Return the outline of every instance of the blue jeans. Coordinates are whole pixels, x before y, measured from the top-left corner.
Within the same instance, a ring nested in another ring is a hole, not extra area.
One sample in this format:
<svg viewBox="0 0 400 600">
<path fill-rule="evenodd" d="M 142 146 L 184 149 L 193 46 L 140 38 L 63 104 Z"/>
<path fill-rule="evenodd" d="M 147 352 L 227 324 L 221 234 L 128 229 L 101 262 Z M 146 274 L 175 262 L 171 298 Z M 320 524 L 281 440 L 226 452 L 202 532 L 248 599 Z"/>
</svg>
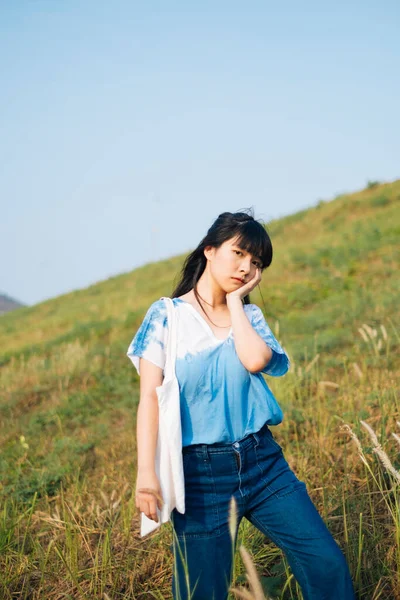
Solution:
<svg viewBox="0 0 400 600">
<path fill-rule="evenodd" d="M 236 499 L 238 514 L 237 527 L 244 516 L 282 550 L 301 589 L 304 600 L 355 600 L 355 595 L 349 569 L 344 555 L 328 529 L 309 496 L 304 482 L 298 479 L 285 460 L 281 446 L 275 441 L 269 426 L 265 425 L 261 430 L 233 443 L 197 444 L 183 448 L 183 464 L 185 480 L 185 513 L 181 514 L 175 508 L 171 514 L 174 562 L 172 581 L 173 600 L 226 600 L 232 580 L 233 554 L 236 549 L 237 529 L 233 548 L 229 531 L 229 504 L 232 496 Z"/>
</svg>

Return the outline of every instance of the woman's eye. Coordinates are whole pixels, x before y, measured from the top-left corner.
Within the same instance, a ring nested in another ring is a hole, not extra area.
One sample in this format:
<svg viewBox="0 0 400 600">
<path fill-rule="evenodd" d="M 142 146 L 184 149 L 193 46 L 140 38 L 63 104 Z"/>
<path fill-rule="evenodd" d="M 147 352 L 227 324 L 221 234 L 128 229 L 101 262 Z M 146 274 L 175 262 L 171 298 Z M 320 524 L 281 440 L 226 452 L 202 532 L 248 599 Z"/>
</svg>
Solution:
<svg viewBox="0 0 400 600">
<path fill-rule="evenodd" d="M 256 261 L 254 263 L 257 267 L 261 268 L 261 264 Z M 237 254 L 242 254 L 242 252 L 237 250 L 235 250 L 233 251 Z"/>
</svg>

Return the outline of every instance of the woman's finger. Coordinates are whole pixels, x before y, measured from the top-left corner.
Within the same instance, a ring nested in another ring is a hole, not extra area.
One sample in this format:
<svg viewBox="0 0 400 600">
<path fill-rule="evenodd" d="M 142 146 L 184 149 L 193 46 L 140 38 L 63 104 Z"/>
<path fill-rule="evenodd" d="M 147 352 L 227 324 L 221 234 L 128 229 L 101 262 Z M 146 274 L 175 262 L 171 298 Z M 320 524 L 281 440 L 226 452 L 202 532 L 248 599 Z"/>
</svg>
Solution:
<svg viewBox="0 0 400 600">
<path fill-rule="evenodd" d="M 153 497 L 149 504 L 150 508 L 150 514 L 151 514 L 150 518 L 156 522 L 158 522 L 157 510 L 156 508 L 157 504 L 156 503 L 156 499 Z"/>
<path fill-rule="evenodd" d="M 156 507 L 156 503 L 155 498 L 153 501 L 153 499 L 149 501 L 141 498 L 140 503 L 140 511 L 144 513 L 147 517 L 153 520 L 158 523 L 158 519 Z"/>
<path fill-rule="evenodd" d="M 140 503 L 141 507 L 141 511 L 148 517 L 150 512 L 149 506 L 149 502 L 147 500 L 143 499 L 142 499 Z"/>
</svg>

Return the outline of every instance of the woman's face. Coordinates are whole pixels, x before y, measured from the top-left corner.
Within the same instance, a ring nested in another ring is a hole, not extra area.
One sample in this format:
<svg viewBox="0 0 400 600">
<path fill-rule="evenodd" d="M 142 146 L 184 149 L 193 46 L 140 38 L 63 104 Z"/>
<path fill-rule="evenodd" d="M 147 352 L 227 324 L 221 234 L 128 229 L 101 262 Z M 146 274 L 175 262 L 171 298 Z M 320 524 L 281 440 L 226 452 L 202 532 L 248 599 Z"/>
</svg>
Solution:
<svg viewBox="0 0 400 600">
<path fill-rule="evenodd" d="M 257 265 L 261 268 L 262 264 L 261 259 L 250 254 L 246 251 L 241 249 L 235 242 L 235 237 L 223 243 L 219 248 L 207 247 L 204 252 L 206 257 L 209 261 L 208 266 L 213 277 L 224 291 L 229 292 L 242 286 L 255 276 Z M 243 282 L 237 281 L 233 278 L 239 278 Z"/>
</svg>

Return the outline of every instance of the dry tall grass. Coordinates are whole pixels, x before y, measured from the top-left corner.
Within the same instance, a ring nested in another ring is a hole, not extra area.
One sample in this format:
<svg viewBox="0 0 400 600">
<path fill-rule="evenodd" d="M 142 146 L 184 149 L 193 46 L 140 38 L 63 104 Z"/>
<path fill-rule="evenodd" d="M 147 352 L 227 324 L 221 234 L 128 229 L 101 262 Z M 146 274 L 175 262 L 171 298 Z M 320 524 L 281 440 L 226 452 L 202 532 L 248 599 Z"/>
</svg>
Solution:
<svg viewBox="0 0 400 600">
<path fill-rule="evenodd" d="M 335 381 L 320 372 L 318 354 L 302 367 L 293 363 L 288 375 L 271 383 L 277 396 L 286 399 L 285 420 L 274 432 L 296 474 L 307 483 L 313 500 L 347 556 L 359 598 L 400 598 L 400 584 L 397 567 L 400 563 L 399 472 L 386 441 L 380 441 L 373 428 L 375 422 L 388 434 L 392 425 L 400 422 L 394 393 L 396 374 L 386 366 L 389 336 L 385 328 L 369 328 L 364 325 L 360 333 L 364 345 L 357 364 L 347 365 L 342 378 Z M 78 598 L 116 597 L 135 598 L 139 593 L 161 598 L 169 597 L 172 565 L 171 544 L 172 530 L 165 525 L 159 533 L 146 540 L 139 539 L 139 523 L 134 500 L 134 473 L 128 475 L 134 450 L 122 451 L 131 441 L 122 433 L 120 439 L 95 448 L 96 469 L 81 475 L 80 470 L 70 475 L 58 494 L 41 498 L 35 494 L 28 509 L 22 513 L 13 499 L 6 500 L 1 515 L 3 552 L 0 556 L 1 573 L 0 577 L 1 595 L 5 600 L 12 600 L 19 589 L 26 589 L 26 578 L 29 573 L 32 599 L 69 597 Z M 239 552 L 233 556 L 234 576 L 230 590 L 231 597 L 249 598 L 269 598 L 256 571 L 268 580 L 273 565 L 282 562 L 285 573 L 281 588 L 281 598 L 301 598 L 301 593 L 279 549 L 268 543 L 257 530 L 243 520 L 239 529 Z M 27 360 L 23 372 L 19 364 L 5 370 L 5 383 L 13 390 L 18 377 L 39 387 L 46 373 L 32 356 L 32 370 Z M 72 366 L 70 352 L 62 370 L 63 386 L 80 370 L 87 382 L 91 375 L 80 354 Z M 22 428 L 18 436 L 19 451 L 18 468 L 26 468 L 35 443 Z M 372 448 L 364 448 L 353 426 L 358 423 L 366 432 Z M 231 536 L 236 528 L 235 507 L 233 503 L 230 509 Z M 344 433 L 356 446 L 358 454 L 350 452 Z M 392 433 L 391 437 L 398 455 L 399 434 Z M 366 403 L 367 396 L 386 399 Z M 354 417 L 351 425 L 342 417 L 346 415 Z M 43 448 L 49 447 L 50 440 L 43 440 Z"/>
<path fill-rule="evenodd" d="M 274 433 L 283 448 L 288 462 L 299 477 L 306 481 L 313 500 L 347 557 L 359 597 L 371 599 L 400 599 L 400 584 L 397 567 L 400 563 L 399 468 L 397 462 L 399 435 L 391 434 L 397 452 L 394 459 L 387 440 L 392 424 L 400 423 L 395 390 L 397 374 L 390 367 L 390 336 L 385 328 L 369 328 L 363 325 L 359 360 L 351 364 L 344 363 L 343 377 L 333 380 L 333 371 L 321 371 L 318 353 L 303 366 L 294 363 L 286 377 L 269 382 L 278 398 L 285 398 L 285 420 Z M 6 600 L 14 600 L 18 591 L 30 589 L 31 600 L 42 598 L 109 598 L 169 597 L 172 566 L 171 528 L 164 526 L 162 531 L 146 540 L 139 539 L 139 523 L 135 508 L 133 483 L 136 475 L 129 470 L 134 463 L 133 422 L 131 432 L 123 431 L 109 444 L 97 445 L 94 450 L 95 469 L 83 471 L 80 466 L 68 476 L 56 495 L 39 497 L 36 493 L 23 513 L 12 497 L 4 501 L 0 521 L 2 552 L 0 556 L 0 596 Z M 273 566 L 281 563 L 284 574 L 280 593 L 282 598 L 301 598 L 301 593 L 279 549 L 270 544 L 255 528 L 243 520 L 239 529 L 239 552 L 234 557 L 234 575 L 229 594 L 244 598 L 268 598 L 267 592 L 261 588 L 261 574 L 265 582 L 271 575 Z M 68 346 L 67 360 L 57 357 L 57 376 L 62 385 L 42 402 L 58 405 L 60 396 L 80 372 L 86 383 L 91 380 L 90 366 L 80 348 Z M 49 379 L 43 364 L 33 357 L 21 365 L 16 362 L 4 370 L 4 381 L 9 390 L 15 390 L 18 378 L 39 388 Z M 25 472 L 38 449 L 28 430 L 20 427 L 15 446 L 19 448 L 15 467 Z M 353 430 L 358 423 L 367 432 L 372 447 L 363 449 L 359 434 Z M 380 424 L 385 440 L 380 442 L 373 424 Z M 42 438 L 43 453 L 51 449 L 52 440 Z M 231 532 L 235 531 L 235 507 L 231 506 Z M 357 446 L 358 454 L 351 451 L 344 434 Z M 65 436 L 61 422 L 57 420 L 57 426 Z"/>
</svg>

